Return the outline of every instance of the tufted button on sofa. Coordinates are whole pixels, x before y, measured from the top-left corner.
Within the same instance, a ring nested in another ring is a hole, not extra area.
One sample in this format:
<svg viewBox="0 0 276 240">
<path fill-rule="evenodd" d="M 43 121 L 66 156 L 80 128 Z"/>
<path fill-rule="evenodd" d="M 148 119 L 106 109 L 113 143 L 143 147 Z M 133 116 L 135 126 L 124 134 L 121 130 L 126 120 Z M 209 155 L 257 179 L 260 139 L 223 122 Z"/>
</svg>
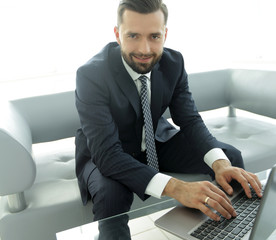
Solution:
<svg viewBox="0 0 276 240">
<path fill-rule="evenodd" d="M 74 102 L 74 91 L 22 99 L 6 102 L 1 101 L 0 137 L 0 240 L 54 240 L 57 232 L 91 222 L 93 218 L 91 201 L 86 206 L 82 205 L 75 173 L 74 148 L 74 137 L 76 130 L 80 125 Z M 199 111 L 203 114 L 212 110 L 228 107 L 229 113 L 223 116 L 213 115 L 205 119 L 205 123 L 213 134 L 220 140 L 232 144 L 241 150 L 247 170 L 257 172 L 272 167 L 276 162 L 276 93 L 276 72 L 271 71 L 226 69 L 222 70 L 191 74 L 189 77 L 190 87 Z M 177 174 L 171 174 L 186 181 L 205 180 L 211 180 L 207 175 Z M 135 196 L 132 209 L 155 203 L 159 201 L 166 201 L 167 198 L 161 199 L 150 198 L 144 202 Z M 241 116 L 236 113 L 236 108 L 267 117 L 270 121 Z M 167 110 L 164 116 L 170 118 L 169 112 Z"/>
</svg>

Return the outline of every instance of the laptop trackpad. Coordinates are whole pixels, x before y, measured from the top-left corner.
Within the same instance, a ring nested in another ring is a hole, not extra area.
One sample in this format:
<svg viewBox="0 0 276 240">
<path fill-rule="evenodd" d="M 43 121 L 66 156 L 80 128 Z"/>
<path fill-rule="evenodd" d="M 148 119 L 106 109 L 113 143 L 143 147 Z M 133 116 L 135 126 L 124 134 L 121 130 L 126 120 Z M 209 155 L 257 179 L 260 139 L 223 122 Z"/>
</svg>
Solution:
<svg viewBox="0 0 276 240">
<path fill-rule="evenodd" d="M 187 233 L 189 232 L 193 229 L 202 221 L 208 218 L 207 217 L 206 215 L 205 215 L 200 211 L 196 209 L 189 208 L 179 205 L 155 221 L 155 225 L 165 230 L 182 238 L 191 238 L 191 236 Z"/>
</svg>

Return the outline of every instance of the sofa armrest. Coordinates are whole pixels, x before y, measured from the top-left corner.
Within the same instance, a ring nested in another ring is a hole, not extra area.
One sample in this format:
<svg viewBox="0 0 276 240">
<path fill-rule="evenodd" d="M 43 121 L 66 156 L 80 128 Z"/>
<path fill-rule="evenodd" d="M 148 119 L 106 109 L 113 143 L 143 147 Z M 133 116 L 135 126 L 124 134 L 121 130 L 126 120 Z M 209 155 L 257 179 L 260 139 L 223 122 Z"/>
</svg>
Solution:
<svg viewBox="0 0 276 240">
<path fill-rule="evenodd" d="M 27 122 L 25 120 L 18 112 L 14 106 L 10 103 L 6 102 L 7 103 L 1 103 L 0 110 L 1 108 L 0 129 L 0 196 L 11 195 L 17 194 L 24 191 L 30 187 L 33 183 L 36 175 L 36 169 L 34 161 L 32 157 L 32 138 L 30 129 Z"/>
</svg>

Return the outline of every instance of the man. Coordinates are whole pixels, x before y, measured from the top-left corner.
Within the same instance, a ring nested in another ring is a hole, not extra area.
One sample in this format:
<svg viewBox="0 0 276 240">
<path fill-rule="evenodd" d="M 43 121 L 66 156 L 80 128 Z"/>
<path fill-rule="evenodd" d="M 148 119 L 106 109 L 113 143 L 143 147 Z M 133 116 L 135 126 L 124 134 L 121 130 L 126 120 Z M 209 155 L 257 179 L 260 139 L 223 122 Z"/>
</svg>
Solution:
<svg viewBox="0 0 276 240">
<path fill-rule="evenodd" d="M 207 204 L 228 219 L 237 215 L 225 193 L 209 182 L 184 182 L 160 173 L 161 172 L 203 173 L 212 175 L 227 193 L 231 194 L 233 190 L 229 184 L 233 179 L 239 182 L 244 189 L 248 197 L 251 197 L 249 184 L 261 198 L 261 185 L 257 177 L 253 174 L 243 170 L 243 162 L 240 152 L 230 145 L 217 141 L 208 131 L 196 109 L 188 87 L 188 82 L 182 56 L 179 52 L 163 47 L 168 33 L 166 26 L 168 14 L 166 6 L 159 0 L 124 0 L 119 3 L 117 26 L 113 29 L 117 42 L 110 43 L 86 64 L 77 70 L 76 104 L 82 125 L 76 136 L 76 170 L 84 205 L 91 196 L 93 203 L 94 220 L 98 220 L 130 210 L 134 193 L 144 200 L 149 196 L 159 197 L 166 195 L 174 198 L 186 206 L 199 209 L 212 219 L 219 220 L 219 216 L 208 208 Z M 150 102 L 152 127 L 148 127 L 148 120 L 144 120 L 144 103 L 139 102 L 142 94 Z M 180 127 L 179 132 L 161 116 L 168 107 L 174 123 Z M 150 128 L 154 130 L 155 140 L 151 145 L 148 141 Z M 152 152 L 157 154 L 157 165 L 152 164 Z M 143 90 L 146 84 L 149 89 Z"/>
</svg>

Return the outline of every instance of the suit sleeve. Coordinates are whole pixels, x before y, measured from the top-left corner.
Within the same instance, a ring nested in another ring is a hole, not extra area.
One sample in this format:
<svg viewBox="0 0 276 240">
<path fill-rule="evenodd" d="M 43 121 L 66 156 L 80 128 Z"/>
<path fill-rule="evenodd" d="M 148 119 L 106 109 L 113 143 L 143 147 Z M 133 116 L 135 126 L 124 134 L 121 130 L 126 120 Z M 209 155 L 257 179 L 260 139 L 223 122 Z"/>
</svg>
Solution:
<svg viewBox="0 0 276 240">
<path fill-rule="evenodd" d="M 119 138 L 119 134 L 117 126 L 112 116 L 110 108 L 110 102 L 109 94 L 111 94 L 105 80 L 106 76 L 106 73 L 100 73 L 98 66 L 89 66 L 89 70 L 85 67 L 80 68 L 77 73 L 76 98 L 76 105 L 80 118 L 82 129 L 88 141 L 88 147 L 91 153 L 91 157 L 102 175 L 113 179 L 127 186 L 130 190 L 138 195 L 141 199 L 145 199 L 145 190 L 149 182 L 157 172 L 148 166 L 139 162 L 130 155 L 124 152 Z"/>
<path fill-rule="evenodd" d="M 184 62 L 181 54 L 180 57 L 180 65 L 179 76 L 177 76 L 178 81 L 177 81 L 172 98 L 170 105 L 170 110 L 172 118 L 175 124 L 179 126 L 181 130 L 185 133 L 186 138 L 190 144 L 190 147 L 194 148 L 202 157 L 211 149 L 219 147 L 219 143 L 211 134 L 204 123 L 201 117 L 196 108 L 195 103 L 189 90 L 188 81 L 188 77 L 184 67 Z"/>
</svg>

